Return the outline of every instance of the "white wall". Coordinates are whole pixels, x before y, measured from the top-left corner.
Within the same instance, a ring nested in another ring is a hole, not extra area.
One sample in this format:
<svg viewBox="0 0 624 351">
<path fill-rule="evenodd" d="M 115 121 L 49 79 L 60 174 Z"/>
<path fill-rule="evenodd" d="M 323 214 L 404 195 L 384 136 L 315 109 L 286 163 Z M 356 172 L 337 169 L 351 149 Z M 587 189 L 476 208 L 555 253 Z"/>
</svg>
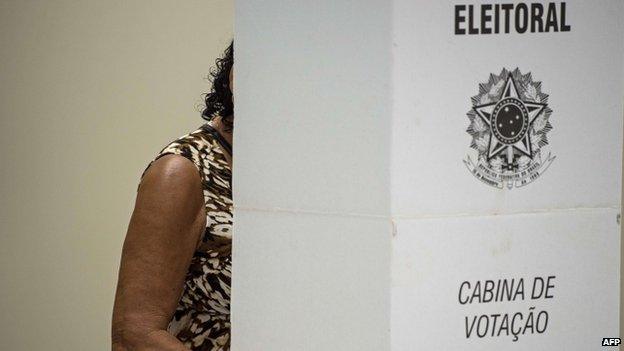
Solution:
<svg viewBox="0 0 624 351">
<path fill-rule="evenodd" d="M 168 142 L 201 124 L 197 106 L 201 104 L 201 95 L 210 87 L 205 79 L 214 61 L 232 38 L 233 1 L 208 1 L 0 1 L 0 116 L 1 179 L 0 198 L 0 350 L 109 350 L 110 319 L 121 245 L 132 208 L 139 176 L 151 158 Z"/>
</svg>

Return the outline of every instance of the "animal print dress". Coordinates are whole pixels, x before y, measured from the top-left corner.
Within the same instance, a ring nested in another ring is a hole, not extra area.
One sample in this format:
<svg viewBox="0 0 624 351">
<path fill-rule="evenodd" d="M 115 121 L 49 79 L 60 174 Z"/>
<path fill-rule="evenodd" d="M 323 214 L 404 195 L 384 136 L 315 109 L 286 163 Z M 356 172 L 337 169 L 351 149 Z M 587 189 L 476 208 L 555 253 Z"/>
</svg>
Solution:
<svg viewBox="0 0 624 351">
<path fill-rule="evenodd" d="M 200 243 L 196 249 L 186 276 L 184 288 L 176 310 L 168 327 L 168 331 L 178 338 L 187 347 L 194 351 L 230 351 L 230 309 L 232 228 L 232 213 L 231 170 L 224 154 L 224 150 L 231 154 L 231 145 L 207 122 L 198 129 L 175 140 L 162 149 L 154 160 L 168 154 L 175 154 L 183 156 L 192 161 L 201 175 L 206 214 L 206 227 Z"/>
</svg>

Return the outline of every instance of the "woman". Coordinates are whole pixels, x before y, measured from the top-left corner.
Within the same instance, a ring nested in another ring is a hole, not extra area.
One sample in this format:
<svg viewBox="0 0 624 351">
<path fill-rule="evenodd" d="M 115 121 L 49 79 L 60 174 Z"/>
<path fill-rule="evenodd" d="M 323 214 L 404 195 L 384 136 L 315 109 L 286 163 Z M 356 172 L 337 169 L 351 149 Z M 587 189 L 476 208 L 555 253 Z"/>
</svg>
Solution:
<svg viewBox="0 0 624 351">
<path fill-rule="evenodd" d="M 231 273 L 231 242 L 232 208 L 231 187 L 233 102 L 232 98 L 233 80 L 233 42 L 216 62 L 217 68 L 211 72 L 213 84 L 211 92 L 205 97 L 206 107 L 201 116 L 209 121 L 195 131 L 181 137 L 167 145 L 144 170 L 138 189 L 135 207 L 129 225 L 123 248 L 112 322 L 112 350 L 117 351 L 142 350 L 197 350 L 224 351 L 230 348 L 230 321 L 229 316 Z"/>
</svg>

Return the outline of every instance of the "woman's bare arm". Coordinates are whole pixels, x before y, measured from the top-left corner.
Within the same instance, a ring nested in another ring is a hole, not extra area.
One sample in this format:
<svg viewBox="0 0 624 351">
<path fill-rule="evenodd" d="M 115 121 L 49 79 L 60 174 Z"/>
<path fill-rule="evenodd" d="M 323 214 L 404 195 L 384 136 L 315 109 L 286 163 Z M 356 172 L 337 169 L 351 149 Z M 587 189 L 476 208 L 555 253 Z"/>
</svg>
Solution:
<svg viewBox="0 0 624 351">
<path fill-rule="evenodd" d="M 184 279 L 197 244 L 205 226 L 205 210 L 200 175 L 190 160 L 178 155 L 166 155 L 153 162 L 144 175 L 138 190 L 135 207 L 131 218 L 123 248 L 113 315 L 112 330 L 112 351 L 149 350 L 160 351 L 168 350 L 177 351 L 188 350 L 174 337 L 165 331 L 174 312 L 183 289 Z"/>
</svg>

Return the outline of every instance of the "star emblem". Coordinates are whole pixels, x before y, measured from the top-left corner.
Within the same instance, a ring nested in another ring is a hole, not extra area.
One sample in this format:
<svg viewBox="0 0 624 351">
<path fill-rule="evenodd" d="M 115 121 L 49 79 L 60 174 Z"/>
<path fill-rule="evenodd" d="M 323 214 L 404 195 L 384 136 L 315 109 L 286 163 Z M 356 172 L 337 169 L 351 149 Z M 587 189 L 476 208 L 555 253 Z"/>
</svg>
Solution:
<svg viewBox="0 0 624 351">
<path fill-rule="evenodd" d="M 547 105 L 545 104 L 522 100 L 519 94 L 512 74 L 508 74 L 505 86 L 498 100 L 495 102 L 477 106 L 474 106 L 474 110 L 479 117 L 486 123 L 490 130 L 487 158 L 488 161 L 499 154 L 505 153 L 509 165 L 513 164 L 514 152 L 533 158 L 533 153 L 530 130 L 535 120 L 545 109 Z"/>
<path fill-rule="evenodd" d="M 466 114 L 470 122 L 466 131 L 472 138 L 470 148 L 476 151 L 476 159 L 472 159 L 470 154 L 463 161 L 470 173 L 479 180 L 488 185 L 499 189 L 524 187 L 536 180 L 549 168 L 555 158 L 545 147 L 549 144 L 547 135 L 553 128 L 549 120 L 553 111 L 548 104 L 548 95 L 542 89 L 542 82 L 533 80 L 531 72 L 524 74 L 517 68 L 511 71 L 503 67 L 499 74 L 491 73 L 487 81 L 479 84 L 478 94 L 471 97 L 471 108 Z"/>
</svg>

